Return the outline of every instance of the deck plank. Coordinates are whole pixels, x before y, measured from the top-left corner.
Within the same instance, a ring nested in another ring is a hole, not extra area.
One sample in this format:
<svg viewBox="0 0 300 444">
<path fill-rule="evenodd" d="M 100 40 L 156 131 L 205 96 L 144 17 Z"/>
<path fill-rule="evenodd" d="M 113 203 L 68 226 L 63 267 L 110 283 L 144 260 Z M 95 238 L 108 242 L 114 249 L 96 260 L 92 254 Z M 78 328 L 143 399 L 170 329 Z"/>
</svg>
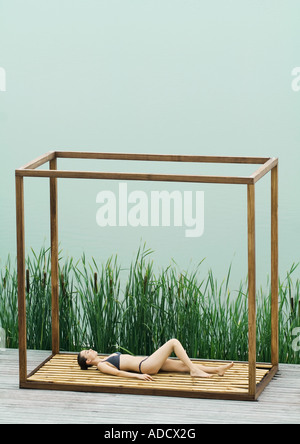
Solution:
<svg viewBox="0 0 300 444">
<path fill-rule="evenodd" d="M 163 424 L 242 423 L 300 423 L 300 365 L 281 365 L 278 373 L 260 396 L 258 402 L 181 398 L 177 403 L 175 398 L 137 395 L 101 393 L 64 392 L 39 390 L 19 389 L 18 372 L 18 350 L 9 349 L 0 352 L 0 423 L 67 423 L 130 424 Z M 49 351 L 28 351 L 28 371 L 32 370 L 50 355 Z"/>
</svg>

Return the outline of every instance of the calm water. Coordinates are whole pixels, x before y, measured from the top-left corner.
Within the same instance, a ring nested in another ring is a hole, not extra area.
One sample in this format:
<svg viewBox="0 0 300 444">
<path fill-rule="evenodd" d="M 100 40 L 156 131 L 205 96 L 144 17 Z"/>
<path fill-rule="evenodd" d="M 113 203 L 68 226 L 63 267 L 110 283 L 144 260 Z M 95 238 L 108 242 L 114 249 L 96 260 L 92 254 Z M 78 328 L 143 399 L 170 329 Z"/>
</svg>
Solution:
<svg viewBox="0 0 300 444">
<path fill-rule="evenodd" d="M 14 169 L 51 149 L 128 152 L 261 156 L 279 156 L 279 199 L 280 272 L 283 276 L 293 262 L 299 261 L 300 242 L 299 229 L 300 223 L 299 129 L 300 93 L 292 89 L 292 70 L 299 65 L 299 27 L 296 18 L 300 10 L 299 2 L 267 2 L 257 5 L 252 2 L 212 2 L 144 1 L 86 2 L 72 1 L 44 3 L 29 1 L 25 4 L 13 0 L 2 5 L 0 28 L 1 51 L 0 62 L 6 73 L 6 92 L 0 92 L 0 136 L 1 156 L 0 197 L 0 258 L 3 265 L 8 254 L 15 255 Z M 107 190 L 118 194 L 118 183 L 106 181 L 59 180 L 59 234 L 64 256 L 71 255 L 78 259 L 83 252 L 103 262 L 110 256 L 117 254 L 122 265 L 128 266 L 143 243 L 155 251 L 152 256 L 157 267 L 166 267 L 173 258 L 181 269 L 191 267 L 204 258 L 203 273 L 211 267 L 220 281 L 225 277 L 231 261 L 233 287 L 247 276 L 246 186 L 127 182 L 128 192 L 143 191 L 149 200 L 152 191 L 204 191 L 204 232 L 201 237 L 186 238 L 184 226 L 112 227 L 101 228 L 95 221 L 99 205 L 96 201 L 97 193 Z M 113 171 L 141 171 L 173 173 L 241 175 L 254 173 L 256 166 L 216 165 L 137 164 L 133 162 L 73 161 L 60 160 L 59 168 Z M 26 226 L 26 246 L 39 250 L 42 244 L 49 244 L 49 191 L 47 179 L 27 179 L 25 184 Z M 258 284 L 264 285 L 270 269 L 270 174 L 259 182 L 256 187 L 257 257 Z"/>
</svg>

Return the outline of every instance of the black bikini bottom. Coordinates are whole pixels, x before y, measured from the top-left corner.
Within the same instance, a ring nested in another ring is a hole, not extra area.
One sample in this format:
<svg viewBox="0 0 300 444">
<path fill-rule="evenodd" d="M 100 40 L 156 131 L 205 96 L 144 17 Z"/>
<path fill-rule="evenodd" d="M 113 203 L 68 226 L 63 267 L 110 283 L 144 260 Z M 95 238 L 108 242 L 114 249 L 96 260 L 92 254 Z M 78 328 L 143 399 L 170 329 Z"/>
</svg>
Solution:
<svg viewBox="0 0 300 444">
<path fill-rule="evenodd" d="M 139 372 L 142 373 L 141 369 L 141 365 L 144 361 L 148 359 L 148 357 L 146 357 L 146 358 L 142 360 L 139 364 Z"/>
</svg>

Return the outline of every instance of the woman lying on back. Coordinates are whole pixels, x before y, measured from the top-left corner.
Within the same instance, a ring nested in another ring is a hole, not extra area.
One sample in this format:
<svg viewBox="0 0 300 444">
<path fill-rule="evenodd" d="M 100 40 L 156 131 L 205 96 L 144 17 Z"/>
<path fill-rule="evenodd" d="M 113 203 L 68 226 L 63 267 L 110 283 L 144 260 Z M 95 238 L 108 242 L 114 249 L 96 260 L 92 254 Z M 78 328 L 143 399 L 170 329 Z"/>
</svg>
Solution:
<svg viewBox="0 0 300 444">
<path fill-rule="evenodd" d="M 107 374 L 124 377 L 128 377 L 151 381 L 154 379 L 150 376 L 159 372 L 160 370 L 170 372 L 189 372 L 192 377 L 210 378 L 214 373 L 223 376 L 225 372 L 233 366 L 233 362 L 228 364 L 214 367 L 198 364 L 194 364 L 189 358 L 181 344 L 177 339 L 171 339 L 162 346 L 149 357 L 143 358 L 126 354 L 122 354 L 118 352 L 111 355 L 105 359 L 101 359 L 96 351 L 90 350 L 83 350 L 78 355 L 78 363 L 83 371 L 94 365 L 102 372 Z M 173 351 L 180 361 L 168 358 Z"/>
</svg>

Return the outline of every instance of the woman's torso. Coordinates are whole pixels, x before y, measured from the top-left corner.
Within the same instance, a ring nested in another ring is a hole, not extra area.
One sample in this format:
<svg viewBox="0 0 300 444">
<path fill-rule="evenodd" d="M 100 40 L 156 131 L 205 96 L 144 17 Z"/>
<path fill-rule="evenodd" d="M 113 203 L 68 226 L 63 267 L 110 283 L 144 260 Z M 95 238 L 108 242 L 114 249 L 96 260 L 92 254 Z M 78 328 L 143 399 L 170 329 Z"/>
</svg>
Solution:
<svg viewBox="0 0 300 444">
<path fill-rule="evenodd" d="M 119 357 L 119 369 L 125 371 L 130 371 L 139 372 L 139 364 L 144 357 L 142 356 L 135 356 L 127 354 L 120 354 Z M 113 354 L 104 359 L 104 362 L 108 359 L 112 357 L 117 356 L 117 353 L 113 353 Z M 117 368 L 117 366 L 109 362 L 106 362 L 109 365 L 115 368 Z"/>
</svg>

